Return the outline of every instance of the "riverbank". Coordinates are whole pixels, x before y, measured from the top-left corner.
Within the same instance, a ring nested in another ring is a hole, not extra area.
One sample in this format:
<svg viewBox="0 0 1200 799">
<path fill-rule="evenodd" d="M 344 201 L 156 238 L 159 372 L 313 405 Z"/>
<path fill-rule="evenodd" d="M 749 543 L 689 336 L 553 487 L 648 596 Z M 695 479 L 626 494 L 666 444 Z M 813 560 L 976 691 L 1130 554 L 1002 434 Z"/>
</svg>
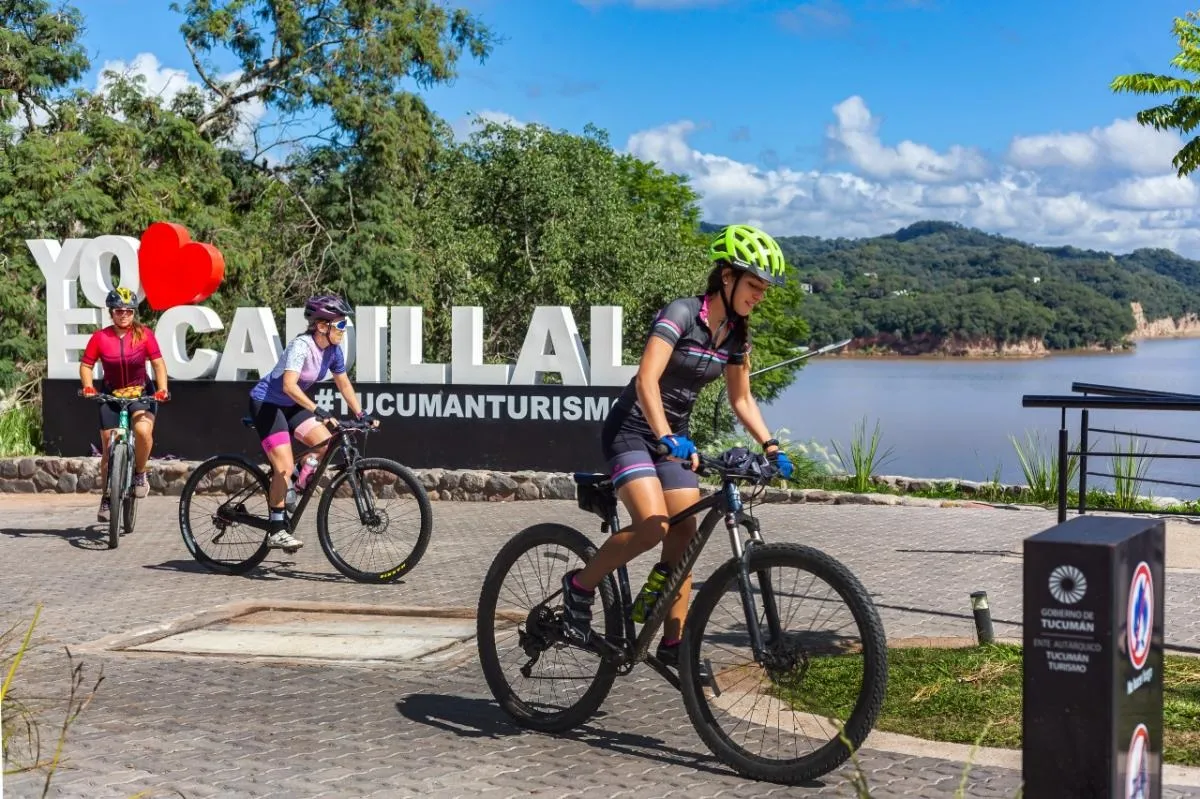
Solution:
<svg viewBox="0 0 1200 799">
<path fill-rule="evenodd" d="M 1135 327 L 1118 346 L 1110 347 L 1100 345 L 1063 349 L 1049 349 L 1042 339 L 1031 338 L 1010 342 L 1000 342 L 990 338 L 969 339 L 956 336 L 940 336 L 926 335 L 907 339 L 888 334 L 854 338 L 846 347 L 836 353 L 835 357 L 880 360 L 952 360 L 959 361 L 984 360 L 1028 360 L 1060 356 L 1133 354 L 1139 342 L 1162 340 L 1200 338 L 1200 316 L 1190 314 L 1177 318 L 1146 319 L 1140 303 L 1130 302 Z"/>
</svg>

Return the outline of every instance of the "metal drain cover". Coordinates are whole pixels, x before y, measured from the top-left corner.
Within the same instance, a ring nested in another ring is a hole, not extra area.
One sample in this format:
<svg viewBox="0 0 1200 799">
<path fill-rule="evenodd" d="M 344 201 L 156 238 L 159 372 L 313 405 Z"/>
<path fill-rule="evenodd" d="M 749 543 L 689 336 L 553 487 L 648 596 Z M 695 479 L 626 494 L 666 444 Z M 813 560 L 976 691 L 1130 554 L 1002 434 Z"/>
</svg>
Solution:
<svg viewBox="0 0 1200 799">
<path fill-rule="evenodd" d="M 475 637 L 475 619 L 460 612 L 382 609 L 314 607 L 320 603 L 303 603 L 309 607 L 251 606 L 241 604 L 155 628 L 94 642 L 104 649 L 136 653 L 351 663 L 407 663 L 411 665 L 441 664 L 470 656 L 475 647 L 462 645 Z"/>
</svg>

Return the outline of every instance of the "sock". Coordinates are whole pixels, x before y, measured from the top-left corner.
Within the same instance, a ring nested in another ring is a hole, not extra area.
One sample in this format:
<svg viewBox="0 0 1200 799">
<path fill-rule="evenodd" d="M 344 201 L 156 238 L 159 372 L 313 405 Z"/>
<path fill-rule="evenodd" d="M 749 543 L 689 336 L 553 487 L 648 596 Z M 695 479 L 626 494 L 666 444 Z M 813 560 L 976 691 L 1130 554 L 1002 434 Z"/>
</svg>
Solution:
<svg viewBox="0 0 1200 799">
<path fill-rule="evenodd" d="M 281 508 L 277 509 L 272 507 L 269 512 L 269 521 L 283 521 L 285 517 L 285 511 Z"/>
<path fill-rule="evenodd" d="M 681 643 L 681 639 L 677 638 L 672 639 L 664 637 L 661 642 L 661 645 L 668 648 L 672 648 L 677 646 Z"/>
<path fill-rule="evenodd" d="M 591 594 L 595 592 L 593 590 L 587 589 L 580 585 L 577 580 L 577 573 L 572 575 L 570 582 L 573 588 L 583 594 Z"/>
</svg>

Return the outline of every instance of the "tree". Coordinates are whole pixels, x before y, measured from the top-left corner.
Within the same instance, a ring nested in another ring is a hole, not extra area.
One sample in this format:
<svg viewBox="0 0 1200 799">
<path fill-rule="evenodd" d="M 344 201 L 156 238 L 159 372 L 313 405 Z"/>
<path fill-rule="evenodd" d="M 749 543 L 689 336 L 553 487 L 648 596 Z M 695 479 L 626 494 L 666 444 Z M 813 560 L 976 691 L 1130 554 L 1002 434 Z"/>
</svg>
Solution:
<svg viewBox="0 0 1200 799">
<path fill-rule="evenodd" d="M 485 358 L 511 363 L 517 356 L 534 305 L 569 305 L 584 337 L 589 333 L 588 306 L 602 304 L 624 307 L 626 358 L 639 357 L 653 312 L 675 297 L 701 289 L 705 275 L 704 238 L 698 235 L 697 196 L 684 179 L 610 148 L 606 133 L 589 126 L 581 136 L 536 125 L 519 126 L 486 121 L 466 141 L 443 151 L 420 192 L 420 215 L 412 253 L 431 277 L 413 289 L 422 305 L 433 308 L 435 319 L 426 321 L 433 352 L 448 352 L 451 305 L 481 305 L 487 308 Z"/>
<path fill-rule="evenodd" d="M 1148 73 L 1135 73 L 1117 76 L 1109 86 L 1116 92 L 1156 95 L 1178 95 L 1170 102 L 1137 112 L 1136 119 L 1140 124 L 1152 126 L 1156 130 L 1176 130 L 1182 134 L 1189 134 L 1200 122 L 1200 81 L 1186 78 Z M 1200 16 L 1195 12 L 1187 12 L 1184 18 L 1174 18 L 1173 31 L 1178 40 L 1179 51 L 1170 64 L 1187 73 L 1200 76 L 1200 27 L 1196 24 Z M 1200 166 L 1200 137 L 1192 137 L 1171 160 L 1179 177 L 1184 177 Z"/>
</svg>

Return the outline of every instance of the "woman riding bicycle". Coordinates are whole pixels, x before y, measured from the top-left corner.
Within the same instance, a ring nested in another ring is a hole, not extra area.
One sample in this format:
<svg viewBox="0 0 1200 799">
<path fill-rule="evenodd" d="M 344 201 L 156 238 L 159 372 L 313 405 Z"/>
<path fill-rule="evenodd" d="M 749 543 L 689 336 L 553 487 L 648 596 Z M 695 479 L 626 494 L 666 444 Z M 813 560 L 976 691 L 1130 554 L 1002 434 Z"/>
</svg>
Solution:
<svg viewBox="0 0 1200 799">
<path fill-rule="evenodd" d="M 82 357 L 79 372 L 84 396 L 94 396 L 98 393 L 93 382 L 93 372 L 97 359 L 103 365 L 103 393 L 119 396 L 127 395 L 136 396 L 153 392 L 153 397 L 129 404 L 130 419 L 135 441 L 134 492 L 138 498 L 148 495 L 147 462 L 152 452 L 154 423 L 159 403 L 169 397 L 166 367 L 154 333 L 135 319 L 137 299 L 128 288 L 120 287 L 109 292 L 105 300 L 113 324 L 95 331 L 89 339 Z M 119 426 L 120 406 L 110 401 L 99 405 L 101 443 L 100 487 L 107 482 L 108 444 L 113 430 Z M 108 521 L 111 513 L 109 493 L 103 491 L 97 518 L 101 522 Z M 154 375 L 154 387 L 147 380 L 146 361 L 151 363 Z"/>
<path fill-rule="evenodd" d="M 566 622 L 585 639 L 589 636 L 594 589 L 606 575 L 662 542 L 661 575 L 677 564 L 696 529 L 695 515 L 668 528 L 669 517 L 700 500 L 697 451 L 689 436 L 689 416 L 700 389 L 724 374 L 731 407 L 744 428 L 757 440 L 785 478 L 792 474 L 792 463 L 771 436 L 750 390 L 748 354 L 750 350 L 748 316 L 770 285 L 783 285 L 785 264 L 781 248 L 768 234 L 748 225 L 730 225 L 719 232 L 709 247 L 709 261 L 713 264 L 704 294 L 676 299 L 658 313 L 651 328 L 637 374 L 625 388 L 607 418 L 601 434 L 602 448 L 616 492 L 631 515 L 632 525 L 611 535 L 584 568 L 567 572 L 563 579 Z M 688 575 L 671 605 L 656 656 L 666 664 L 675 665 L 692 583 Z M 668 455 L 656 454 L 664 445 Z"/>
<path fill-rule="evenodd" d="M 293 552 L 304 545 L 287 531 L 285 506 L 294 466 L 291 440 L 293 436 L 304 444 L 313 447 L 297 477 L 297 490 L 304 485 L 331 434 L 327 425 L 337 426 L 337 422 L 329 412 L 319 407 L 305 392 L 315 383 L 332 373 L 334 384 L 356 417 L 365 418 L 348 375 L 340 345 L 352 310 L 338 295 L 327 294 L 313 297 L 306 302 L 304 313 L 309 329 L 291 341 L 273 370 L 250 390 L 250 414 L 272 469 L 269 493 L 269 525 L 268 546 Z"/>
</svg>

